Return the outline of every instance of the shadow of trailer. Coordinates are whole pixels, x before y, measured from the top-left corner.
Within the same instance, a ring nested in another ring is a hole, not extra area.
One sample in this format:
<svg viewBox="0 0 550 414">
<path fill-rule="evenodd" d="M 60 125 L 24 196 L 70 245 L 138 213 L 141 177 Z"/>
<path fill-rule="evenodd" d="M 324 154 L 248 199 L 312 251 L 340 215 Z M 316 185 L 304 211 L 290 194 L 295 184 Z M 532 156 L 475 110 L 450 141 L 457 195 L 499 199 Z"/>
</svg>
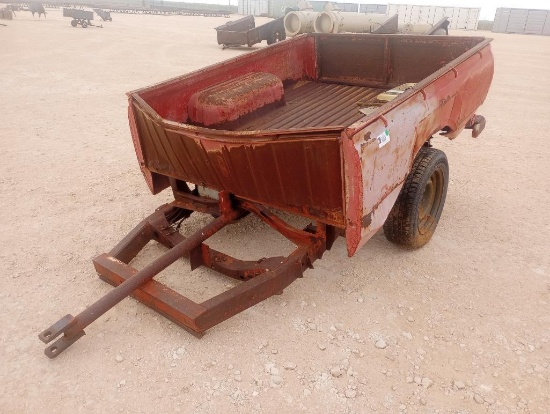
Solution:
<svg viewBox="0 0 550 414">
<path fill-rule="evenodd" d="M 247 45 L 248 47 L 266 40 L 269 45 L 285 39 L 286 35 L 284 25 L 284 18 L 282 17 L 257 27 L 255 25 L 255 21 L 253 16 L 249 15 L 235 21 L 231 21 L 221 26 L 216 27 L 218 44 L 223 46 L 223 48 Z"/>
</svg>

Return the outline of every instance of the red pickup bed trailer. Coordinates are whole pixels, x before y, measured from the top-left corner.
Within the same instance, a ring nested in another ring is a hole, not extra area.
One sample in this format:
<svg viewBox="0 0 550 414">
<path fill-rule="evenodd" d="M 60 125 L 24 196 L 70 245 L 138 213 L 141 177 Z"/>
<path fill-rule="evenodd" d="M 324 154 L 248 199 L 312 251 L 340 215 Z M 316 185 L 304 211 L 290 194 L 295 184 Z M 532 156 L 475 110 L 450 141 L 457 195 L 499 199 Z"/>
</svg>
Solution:
<svg viewBox="0 0 550 414">
<path fill-rule="evenodd" d="M 436 227 L 443 207 L 448 181 L 448 164 L 444 153 L 431 147 L 431 139 L 438 131 L 452 140 L 466 127 L 477 137 L 486 124 L 484 118 L 474 113 L 488 94 L 493 74 L 493 58 L 488 38 L 476 37 L 339 34 L 335 35 L 312 34 L 298 37 L 129 94 L 129 123 L 140 167 L 153 195 L 171 186 L 175 201 L 157 209 L 111 251 L 94 259 L 94 265 L 101 278 L 118 287 L 77 316 L 67 315 L 38 336 L 46 343 L 64 334 L 44 351 L 52 359 L 82 336 L 85 327 L 129 294 L 200 337 L 210 327 L 267 298 L 282 291 L 327 251 L 338 236 L 345 237 L 350 257 L 382 227 L 389 240 L 410 249 L 427 244 Z M 296 245 L 296 250 L 287 257 L 242 261 L 211 249 L 204 241 L 223 227 L 249 214 L 255 215 Z M 243 283 L 202 303 L 195 303 L 154 280 L 154 276 L 181 257 L 189 257 L 192 269 L 203 265 Z M 159 241 L 171 250 L 139 272 L 129 263 L 150 240 Z M 216 217 L 210 224 L 187 238 L 179 233 L 178 224 L 196 210 Z M 277 209 L 313 220 L 304 230 L 291 227 L 276 214 Z"/>
</svg>

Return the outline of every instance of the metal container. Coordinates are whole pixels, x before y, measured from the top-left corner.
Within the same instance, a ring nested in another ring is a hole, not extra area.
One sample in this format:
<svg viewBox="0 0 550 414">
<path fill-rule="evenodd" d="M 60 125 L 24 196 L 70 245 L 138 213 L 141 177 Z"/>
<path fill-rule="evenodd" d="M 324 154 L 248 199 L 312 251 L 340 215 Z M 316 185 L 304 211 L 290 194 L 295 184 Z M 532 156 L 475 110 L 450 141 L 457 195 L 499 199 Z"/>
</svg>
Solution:
<svg viewBox="0 0 550 414">
<path fill-rule="evenodd" d="M 286 36 L 282 17 L 273 20 L 257 27 L 255 25 L 255 20 L 253 16 L 249 15 L 235 21 L 230 21 L 223 25 L 216 27 L 218 44 L 228 47 L 246 45 L 250 47 L 255 44 L 267 40 L 268 45 L 285 39 Z"/>
<path fill-rule="evenodd" d="M 534 34 L 543 35 L 550 35 L 550 10 L 530 9 L 497 8 L 492 32 L 508 33 Z"/>
<path fill-rule="evenodd" d="M 383 14 L 387 14 L 387 5 L 385 4 L 360 4 L 359 11 L 361 13 L 370 13 Z"/>
<path fill-rule="evenodd" d="M 449 19 L 450 23 L 449 28 L 454 29 L 476 30 L 479 19 L 480 8 L 443 7 L 435 6 L 403 5 L 399 4 L 388 4 L 388 14 L 399 14 L 399 24 L 413 23 L 411 24 L 429 24 L 433 25 L 445 17 Z"/>
<path fill-rule="evenodd" d="M 238 14 L 243 15 L 264 16 L 268 16 L 269 12 L 269 4 L 268 0 L 240 0 L 238 3 Z"/>
</svg>

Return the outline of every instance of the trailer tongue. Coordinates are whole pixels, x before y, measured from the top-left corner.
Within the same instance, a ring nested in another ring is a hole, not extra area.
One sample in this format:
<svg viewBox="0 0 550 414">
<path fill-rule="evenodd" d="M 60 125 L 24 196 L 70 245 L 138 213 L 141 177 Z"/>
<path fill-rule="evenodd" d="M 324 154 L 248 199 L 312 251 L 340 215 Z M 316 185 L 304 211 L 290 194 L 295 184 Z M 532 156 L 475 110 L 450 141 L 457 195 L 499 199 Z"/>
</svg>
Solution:
<svg viewBox="0 0 550 414">
<path fill-rule="evenodd" d="M 142 222 L 108 254 L 102 254 L 93 260 L 95 268 L 102 279 L 117 287 L 76 316 L 67 315 L 38 335 L 45 344 L 64 334 L 44 350 L 48 358 L 54 358 L 84 335 L 84 329 L 127 296 L 131 296 L 160 313 L 198 337 L 211 327 L 283 290 L 297 278 L 330 248 L 337 234 L 334 228 L 321 223 L 301 230 L 292 227 L 260 205 L 243 200 L 233 199 L 226 193 L 220 193 L 219 203 L 214 204 L 211 199 L 180 192 L 175 201 L 162 206 Z M 212 249 L 204 242 L 222 228 L 239 220 L 250 212 L 298 246 L 288 257 L 263 258 L 257 261 L 242 261 Z M 153 279 L 156 275 L 182 257 L 188 257 L 192 270 L 200 266 L 205 266 L 242 282 L 229 290 L 201 303 L 194 302 Z M 164 255 L 139 271 L 128 264 L 151 239 L 157 241 L 170 249 Z M 212 213 L 219 216 L 189 237 L 183 237 L 175 227 L 189 216 L 194 210 Z"/>
</svg>

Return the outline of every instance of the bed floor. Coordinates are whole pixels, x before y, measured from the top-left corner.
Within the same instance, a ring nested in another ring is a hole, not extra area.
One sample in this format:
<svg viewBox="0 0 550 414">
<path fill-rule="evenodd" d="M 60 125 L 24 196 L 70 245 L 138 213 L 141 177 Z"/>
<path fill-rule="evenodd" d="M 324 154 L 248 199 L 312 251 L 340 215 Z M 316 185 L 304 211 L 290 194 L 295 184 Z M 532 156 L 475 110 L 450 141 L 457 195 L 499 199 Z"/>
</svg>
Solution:
<svg viewBox="0 0 550 414">
<path fill-rule="evenodd" d="M 378 95 L 387 89 L 358 86 L 352 86 L 310 81 L 300 81 L 285 88 L 285 96 L 286 104 L 263 113 L 238 126 L 235 130 L 244 131 L 266 129 L 270 130 L 321 127 L 332 126 L 348 126 L 365 116 L 358 110 L 363 106 L 358 103 L 371 101 Z"/>
</svg>

